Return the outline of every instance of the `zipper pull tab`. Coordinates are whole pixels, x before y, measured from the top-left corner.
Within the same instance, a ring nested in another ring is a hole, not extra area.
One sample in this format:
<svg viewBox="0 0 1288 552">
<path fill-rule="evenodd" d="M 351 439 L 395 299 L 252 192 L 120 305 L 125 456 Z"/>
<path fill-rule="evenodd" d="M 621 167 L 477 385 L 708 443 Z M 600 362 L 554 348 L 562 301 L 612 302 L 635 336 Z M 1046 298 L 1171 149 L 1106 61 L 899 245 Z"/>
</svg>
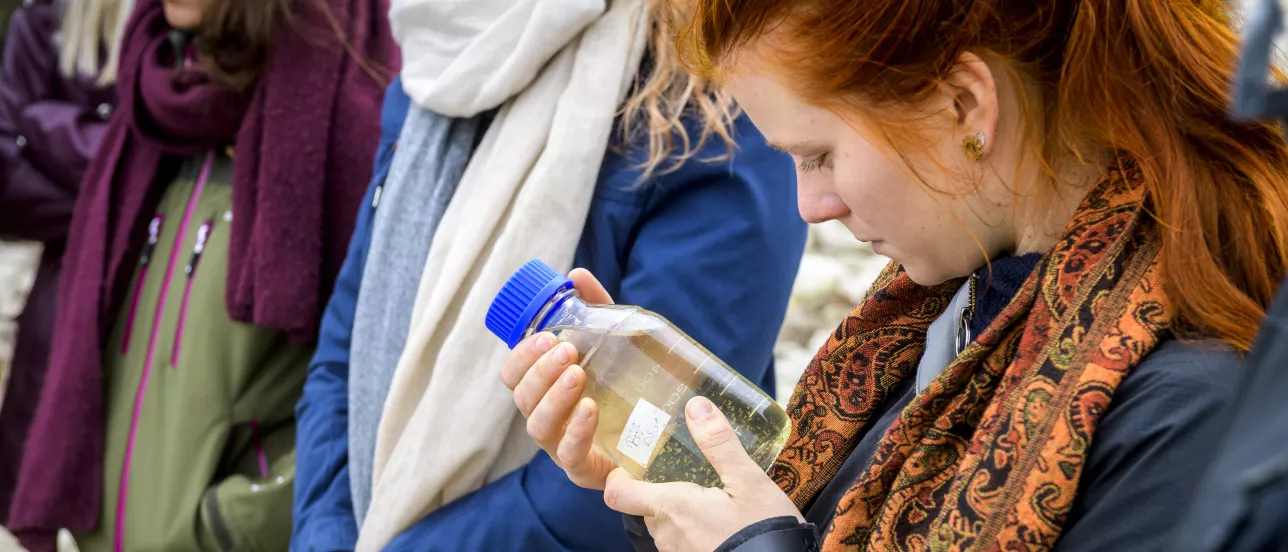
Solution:
<svg viewBox="0 0 1288 552">
<path fill-rule="evenodd" d="M 150 262 L 152 256 L 159 241 L 159 235 L 163 217 L 157 214 L 150 222 L 148 228 L 148 240 L 144 248 L 140 258 L 140 266 L 147 266 Z"/>
<path fill-rule="evenodd" d="M 208 220 L 199 227 L 193 252 L 188 263 L 185 268 L 185 275 L 190 278 L 195 271 L 201 255 L 204 251 L 212 226 L 212 221 Z"/>
<path fill-rule="evenodd" d="M 972 338 L 970 328 L 970 322 L 973 317 L 973 310 L 969 308 L 965 308 L 960 311 L 957 331 L 955 333 L 955 356 L 960 356 L 971 342 Z"/>
<path fill-rule="evenodd" d="M 375 189 L 373 193 L 373 197 L 371 207 L 374 210 L 378 208 L 382 196 L 383 190 L 383 184 L 379 184 Z"/>
</svg>

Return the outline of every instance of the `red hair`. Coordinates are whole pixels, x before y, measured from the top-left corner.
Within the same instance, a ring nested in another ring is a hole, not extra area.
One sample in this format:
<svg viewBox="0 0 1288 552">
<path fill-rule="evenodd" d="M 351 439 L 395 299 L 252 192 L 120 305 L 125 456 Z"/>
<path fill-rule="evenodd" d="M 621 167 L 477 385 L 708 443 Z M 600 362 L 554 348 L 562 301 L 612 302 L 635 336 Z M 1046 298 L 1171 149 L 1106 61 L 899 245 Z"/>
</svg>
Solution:
<svg viewBox="0 0 1288 552">
<path fill-rule="evenodd" d="M 838 108 L 855 98 L 868 106 L 910 106 L 929 97 L 967 51 L 1001 57 L 1042 100 L 1042 111 L 1029 119 L 1042 129 L 1040 156 L 1048 169 L 1057 155 L 1072 153 L 1084 159 L 1099 151 L 1123 154 L 1136 160 L 1145 176 L 1149 205 L 1160 223 L 1166 291 L 1177 307 L 1179 337 L 1215 337 L 1244 352 L 1250 349 L 1259 325 L 1288 264 L 1288 149 L 1276 123 L 1231 121 L 1226 112 L 1239 47 L 1225 0 L 671 0 L 684 15 L 682 24 L 675 25 L 677 49 L 687 68 L 704 77 L 717 78 L 734 54 L 750 44 L 772 48 L 775 64 L 792 90 L 820 106 Z M 775 37 L 771 43 L 756 42 L 770 31 Z"/>
</svg>

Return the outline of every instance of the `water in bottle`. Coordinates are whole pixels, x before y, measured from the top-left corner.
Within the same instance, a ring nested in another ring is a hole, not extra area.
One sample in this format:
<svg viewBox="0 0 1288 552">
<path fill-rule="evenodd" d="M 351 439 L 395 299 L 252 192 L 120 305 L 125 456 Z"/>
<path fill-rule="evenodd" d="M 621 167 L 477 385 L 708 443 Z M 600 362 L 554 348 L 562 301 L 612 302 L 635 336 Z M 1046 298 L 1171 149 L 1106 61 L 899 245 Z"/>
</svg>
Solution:
<svg viewBox="0 0 1288 552">
<path fill-rule="evenodd" d="M 581 301 L 570 280 L 537 260 L 528 262 L 507 282 L 488 310 L 487 327 L 512 347 L 534 332 L 549 331 L 577 348 L 587 379 L 584 395 L 595 400 L 600 412 L 593 446 L 639 480 L 654 482 L 687 481 L 710 487 L 720 486 L 719 478 L 687 430 L 684 409 L 690 397 L 705 396 L 728 418 L 740 441 L 753 460 L 767 471 L 784 447 L 792 426 L 789 417 L 774 400 L 662 317 L 639 307 L 622 305 L 592 305 Z"/>
</svg>

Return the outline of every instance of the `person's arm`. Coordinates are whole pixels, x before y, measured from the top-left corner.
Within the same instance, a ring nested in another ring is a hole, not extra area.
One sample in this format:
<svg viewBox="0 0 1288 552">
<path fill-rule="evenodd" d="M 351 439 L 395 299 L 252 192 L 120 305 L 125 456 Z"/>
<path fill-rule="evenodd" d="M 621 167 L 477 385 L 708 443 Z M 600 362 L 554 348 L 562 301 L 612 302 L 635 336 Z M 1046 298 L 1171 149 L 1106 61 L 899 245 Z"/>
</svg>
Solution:
<svg viewBox="0 0 1288 552">
<path fill-rule="evenodd" d="M 106 132 L 112 107 L 104 103 L 102 112 L 74 103 L 56 100 L 43 100 L 32 103 L 24 109 L 19 118 L 18 125 L 19 132 L 26 139 L 25 158 L 44 174 L 68 190 L 76 191 L 92 158 Z"/>
<path fill-rule="evenodd" d="M 1288 412 L 1284 400 L 1288 393 L 1288 345 L 1288 285 L 1281 283 L 1277 299 L 1268 311 L 1254 346 L 1238 376 L 1240 382 L 1237 403 L 1221 421 L 1224 433 L 1216 447 L 1216 456 L 1201 479 L 1194 483 L 1196 491 L 1185 506 L 1188 512 L 1173 531 L 1170 549 L 1177 552 L 1242 552 L 1272 550 L 1276 543 L 1288 543 Z"/>
<path fill-rule="evenodd" d="M 0 76 L 0 238 L 48 242 L 62 239 L 67 233 L 81 177 L 106 128 L 104 121 L 88 109 L 50 98 L 52 84 L 58 76 L 56 47 L 52 40 L 58 24 L 57 10 L 52 2 L 40 1 L 21 8 L 12 18 Z"/>
<path fill-rule="evenodd" d="M 222 552 L 230 550 L 279 550 L 288 547 L 293 485 L 295 473 L 294 432 L 288 423 L 274 428 L 263 428 L 250 424 L 237 425 L 232 432 L 225 450 L 233 471 L 205 490 L 198 508 L 198 549 L 204 552 Z"/>
<path fill-rule="evenodd" d="M 1182 518 L 1193 487 L 1213 458 L 1225 430 L 1223 412 L 1234 403 L 1241 362 L 1234 353 L 1211 344 L 1168 342 L 1145 359 L 1122 383 L 1096 431 L 1068 523 L 1054 550 L 1062 552 L 1170 550 L 1171 536 Z"/>
<path fill-rule="evenodd" d="M 564 472 L 541 451 L 530 463 L 477 491 L 450 503 L 428 515 L 389 543 L 385 552 L 446 552 L 462 550 L 523 550 L 527 552 L 583 551 L 630 550 L 617 523 L 620 517 L 603 506 L 602 493 L 578 488 L 569 482 Z M 575 527 L 563 518 L 576 518 Z"/>
<path fill-rule="evenodd" d="M 348 461 L 348 384 L 351 338 L 359 291 L 370 243 L 373 213 L 372 205 L 376 190 L 384 181 L 392 156 L 393 143 L 382 141 L 376 163 L 376 173 L 365 195 L 351 242 L 321 324 L 317 350 L 311 363 L 303 394 L 296 408 L 297 428 L 297 451 L 291 550 L 308 552 L 352 550 L 357 541 L 358 530 L 352 499 Z"/>
<path fill-rule="evenodd" d="M 821 543 L 816 526 L 810 523 L 803 523 L 793 517 L 776 517 L 751 524 L 736 533 L 723 543 L 715 552 L 819 552 Z M 656 552 L 656 547 L 641 516 L 623 516 L 626 530 L 638 552 Z"/>
<path fill-rule="evenodd" d="M 779 330 L 806 239 L 806 226 L 796 211 L 791 160 L 766 148 L 762 139 L 744 118 L 738 129 L 747 136 L 735 161 L 716 164 L 691 162 L 679 171 L 655 179 L 649 204 L 626 218 L 635 218 L 628 246 L 618 254 L 623 272 L 615 301 L 644 307 L 664 316 L 754 383 L 766 382 L 772 366 L 772 348 Z M 621 525 L 621 516 L 605 507 L 601 492 L 577 488 L 547 455 L 540 452 L 532 462 L 502 479 L 431 514 L 390 543 L 388 551 L 471 550 L 629 550 L 631 546 Z"/>
</svg>

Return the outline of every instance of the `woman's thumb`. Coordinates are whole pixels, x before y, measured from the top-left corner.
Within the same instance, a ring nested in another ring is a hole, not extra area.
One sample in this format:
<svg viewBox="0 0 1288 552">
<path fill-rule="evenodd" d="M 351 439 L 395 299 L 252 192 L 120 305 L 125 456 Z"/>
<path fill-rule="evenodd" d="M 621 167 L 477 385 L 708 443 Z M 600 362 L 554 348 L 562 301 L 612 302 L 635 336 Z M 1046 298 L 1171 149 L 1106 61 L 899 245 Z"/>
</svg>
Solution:
<svg viewBox="0 0 1288 552">
<path fill-rule="evenodd" d="M 727 418 L 715 406 L 710 400 L 704 397 L 695 397 L 688 402 L 686 409 L 689 430 L 698 445 L 719 476 L 725 487 L 736 486 L 750 474 L 763 476 L 763 471 L 749 456 Z"/>
</svg>

